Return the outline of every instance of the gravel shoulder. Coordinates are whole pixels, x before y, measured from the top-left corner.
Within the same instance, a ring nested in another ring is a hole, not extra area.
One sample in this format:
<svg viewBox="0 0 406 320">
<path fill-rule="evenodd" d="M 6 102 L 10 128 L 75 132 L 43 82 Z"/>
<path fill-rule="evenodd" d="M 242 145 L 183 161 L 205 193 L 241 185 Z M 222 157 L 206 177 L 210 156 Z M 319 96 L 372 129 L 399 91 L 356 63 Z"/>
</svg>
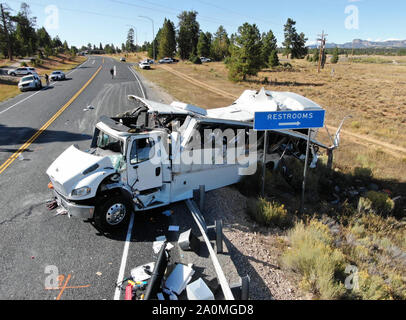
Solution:
<svg viewBox="0 0 406 320">
<path fill-rule="evenodd" d="M 282 269 L 279 262 L 281 254 L 286 247 L 286 236 L 284 232 L 277 228 L 267 228 L 258 226 L 255 222 L 250 219 L 245 212 L 247 200 L 239 191 L 232 187 L 226 187 L 221 189 L 215 190 L 207 193 L 205 207 L 205 216 L 215 217 L 223 220 L 224 241 L 227 246 L 234 263 L 240 276 L 249 275 L 251 280 L 250 287 L 250 299 L 257 300 L 292 300 L 309 299 L 310 297 L 303 293 L 292 284 L 292 279 L 296 280 L 294 274 Z"/>
</svg>

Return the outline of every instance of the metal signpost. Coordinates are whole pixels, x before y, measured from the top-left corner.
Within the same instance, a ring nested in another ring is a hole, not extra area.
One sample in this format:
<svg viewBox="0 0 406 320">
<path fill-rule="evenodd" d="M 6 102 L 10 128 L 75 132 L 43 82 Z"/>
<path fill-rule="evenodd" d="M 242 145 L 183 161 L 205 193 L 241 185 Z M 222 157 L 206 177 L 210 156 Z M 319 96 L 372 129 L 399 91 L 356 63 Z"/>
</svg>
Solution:
<svg viewBox="0 0 406 320">
<path fill-rule="evenodd" d="M 262 194 L 263 197 L 265 193 L 265 171 L 266 161 L 267 139 L 268 130 L 306 129 L 308 129 L 307 145 L 306 150 L 306 155 L 303 178 L 302 193 L 301 210 L 303 213 L 307 170 L 310 143 L 311 129 L 314 128 L 321 128 L 324 126 L 325 110 L 310 110 L 308 111 L 285 111 L 263 112 L 256 112 L 254 119 L 254 130 L 259 131 L 264 131 L 264 152 L 263 161 Z"/>
</svg>

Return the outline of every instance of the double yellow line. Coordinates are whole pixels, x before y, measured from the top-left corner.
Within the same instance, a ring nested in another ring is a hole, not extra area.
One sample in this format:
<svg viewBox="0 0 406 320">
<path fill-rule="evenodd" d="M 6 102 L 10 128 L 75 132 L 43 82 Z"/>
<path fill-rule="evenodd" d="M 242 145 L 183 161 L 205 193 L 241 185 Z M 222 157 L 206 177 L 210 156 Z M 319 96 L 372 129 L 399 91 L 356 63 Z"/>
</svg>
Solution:
<svg viewBox="0 0 406 320">
<path fill-rule="evenodd" d="M 95 78 L 102 68 L 101 65 L 97 70 L 92 76 L 78 92 L 62 107 L 58 111 L 27 141 L 12 155 L 0 166 L 0 174 L 15 160 L 19 157 L 19 155 L 31 145 L 41 134 L 43 132 L 66 110 L 87 87 Z"/>
</svg>

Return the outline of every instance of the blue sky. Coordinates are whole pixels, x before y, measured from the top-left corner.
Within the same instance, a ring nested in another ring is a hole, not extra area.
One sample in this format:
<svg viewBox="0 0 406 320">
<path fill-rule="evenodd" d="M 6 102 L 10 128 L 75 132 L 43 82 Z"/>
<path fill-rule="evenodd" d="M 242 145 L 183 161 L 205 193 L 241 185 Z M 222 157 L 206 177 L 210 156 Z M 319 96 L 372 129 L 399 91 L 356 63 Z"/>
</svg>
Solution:
<svg viewBox="0 0 406 320">
<path fill-rule="evenodd" d="M 297 30 L 306 34 L 309 44 L 313 44 L 323 29 L 328 35 L 328 42 L 342 43 L 351 41 L 356 38 L 368 40 L 406 39 L 406 1 L 400 0 L 295 0 L 284 1 L 264 0 L 174 0 L 170 1 L 154 0 L 27 0 L 33 15 L 37 17 L 37 27 L 52 25 L 47 29 L 52 36 L 58 35 L 63 40 L 67 40 L 70 45 L 80 46 L 89 43 L 112 43 L 119 46 L 125 41 L 129 25 L 135 26 L 139 44 L 152 39 L 152 23 L 139 15 L 148 16 L 154 20 L 155 34 L 161 26 L 165 17 L 170 19 L 177 25 L 177 14 L 183 10 L 196 10 L 201 29 L 214 33 L 222 23 L 229 34 L 236 32 L 239 25 L 245 22 L 256 23 L 262 32 L 272 29 L 281 45 L 283 38 L 283 26 L 289 17 L 297 22 Z M 10 0 L 0 0 L 8 4 L 16 13 L 19 9 L 22 1 Z M 57 8 L 57 15 L 52 15 L 54 8 Z"/>
</svg>

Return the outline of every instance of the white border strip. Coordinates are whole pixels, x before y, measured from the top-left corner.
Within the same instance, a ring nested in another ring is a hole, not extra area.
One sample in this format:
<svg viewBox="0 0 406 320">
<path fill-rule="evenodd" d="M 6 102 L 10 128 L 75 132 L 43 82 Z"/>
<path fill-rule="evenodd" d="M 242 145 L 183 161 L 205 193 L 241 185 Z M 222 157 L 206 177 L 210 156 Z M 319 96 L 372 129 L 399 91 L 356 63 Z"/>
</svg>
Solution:
<svg viewBox="0 0 406 320">
<path fill-rule="evenodd" d="M 134 222 L 134 213 L 132 213 L 127 233 L 126 240 L 124 247 L 121 263 L 118 277 L 117 282 L 117 284 L 121 284 L 122 280 L 123 281 L 126 264 L 128 254 L 129 246 L 131 240 L 132 230 Z M 114 300 L 120 300 L 120 296 L 121 292 L 119 287 L 117 285 L 116 287 L 114 296 Z"/>
<path fill-rule="evenodd" d="M 146 96 L 140 81 L 135 71 L 132 67 L 133 66 L 129 66 L 130 71 L 132 72 L 139 84 L 140 89 L 141 89 L 143 96 L 144 99 L 146 99 Z"/>
</svg>

